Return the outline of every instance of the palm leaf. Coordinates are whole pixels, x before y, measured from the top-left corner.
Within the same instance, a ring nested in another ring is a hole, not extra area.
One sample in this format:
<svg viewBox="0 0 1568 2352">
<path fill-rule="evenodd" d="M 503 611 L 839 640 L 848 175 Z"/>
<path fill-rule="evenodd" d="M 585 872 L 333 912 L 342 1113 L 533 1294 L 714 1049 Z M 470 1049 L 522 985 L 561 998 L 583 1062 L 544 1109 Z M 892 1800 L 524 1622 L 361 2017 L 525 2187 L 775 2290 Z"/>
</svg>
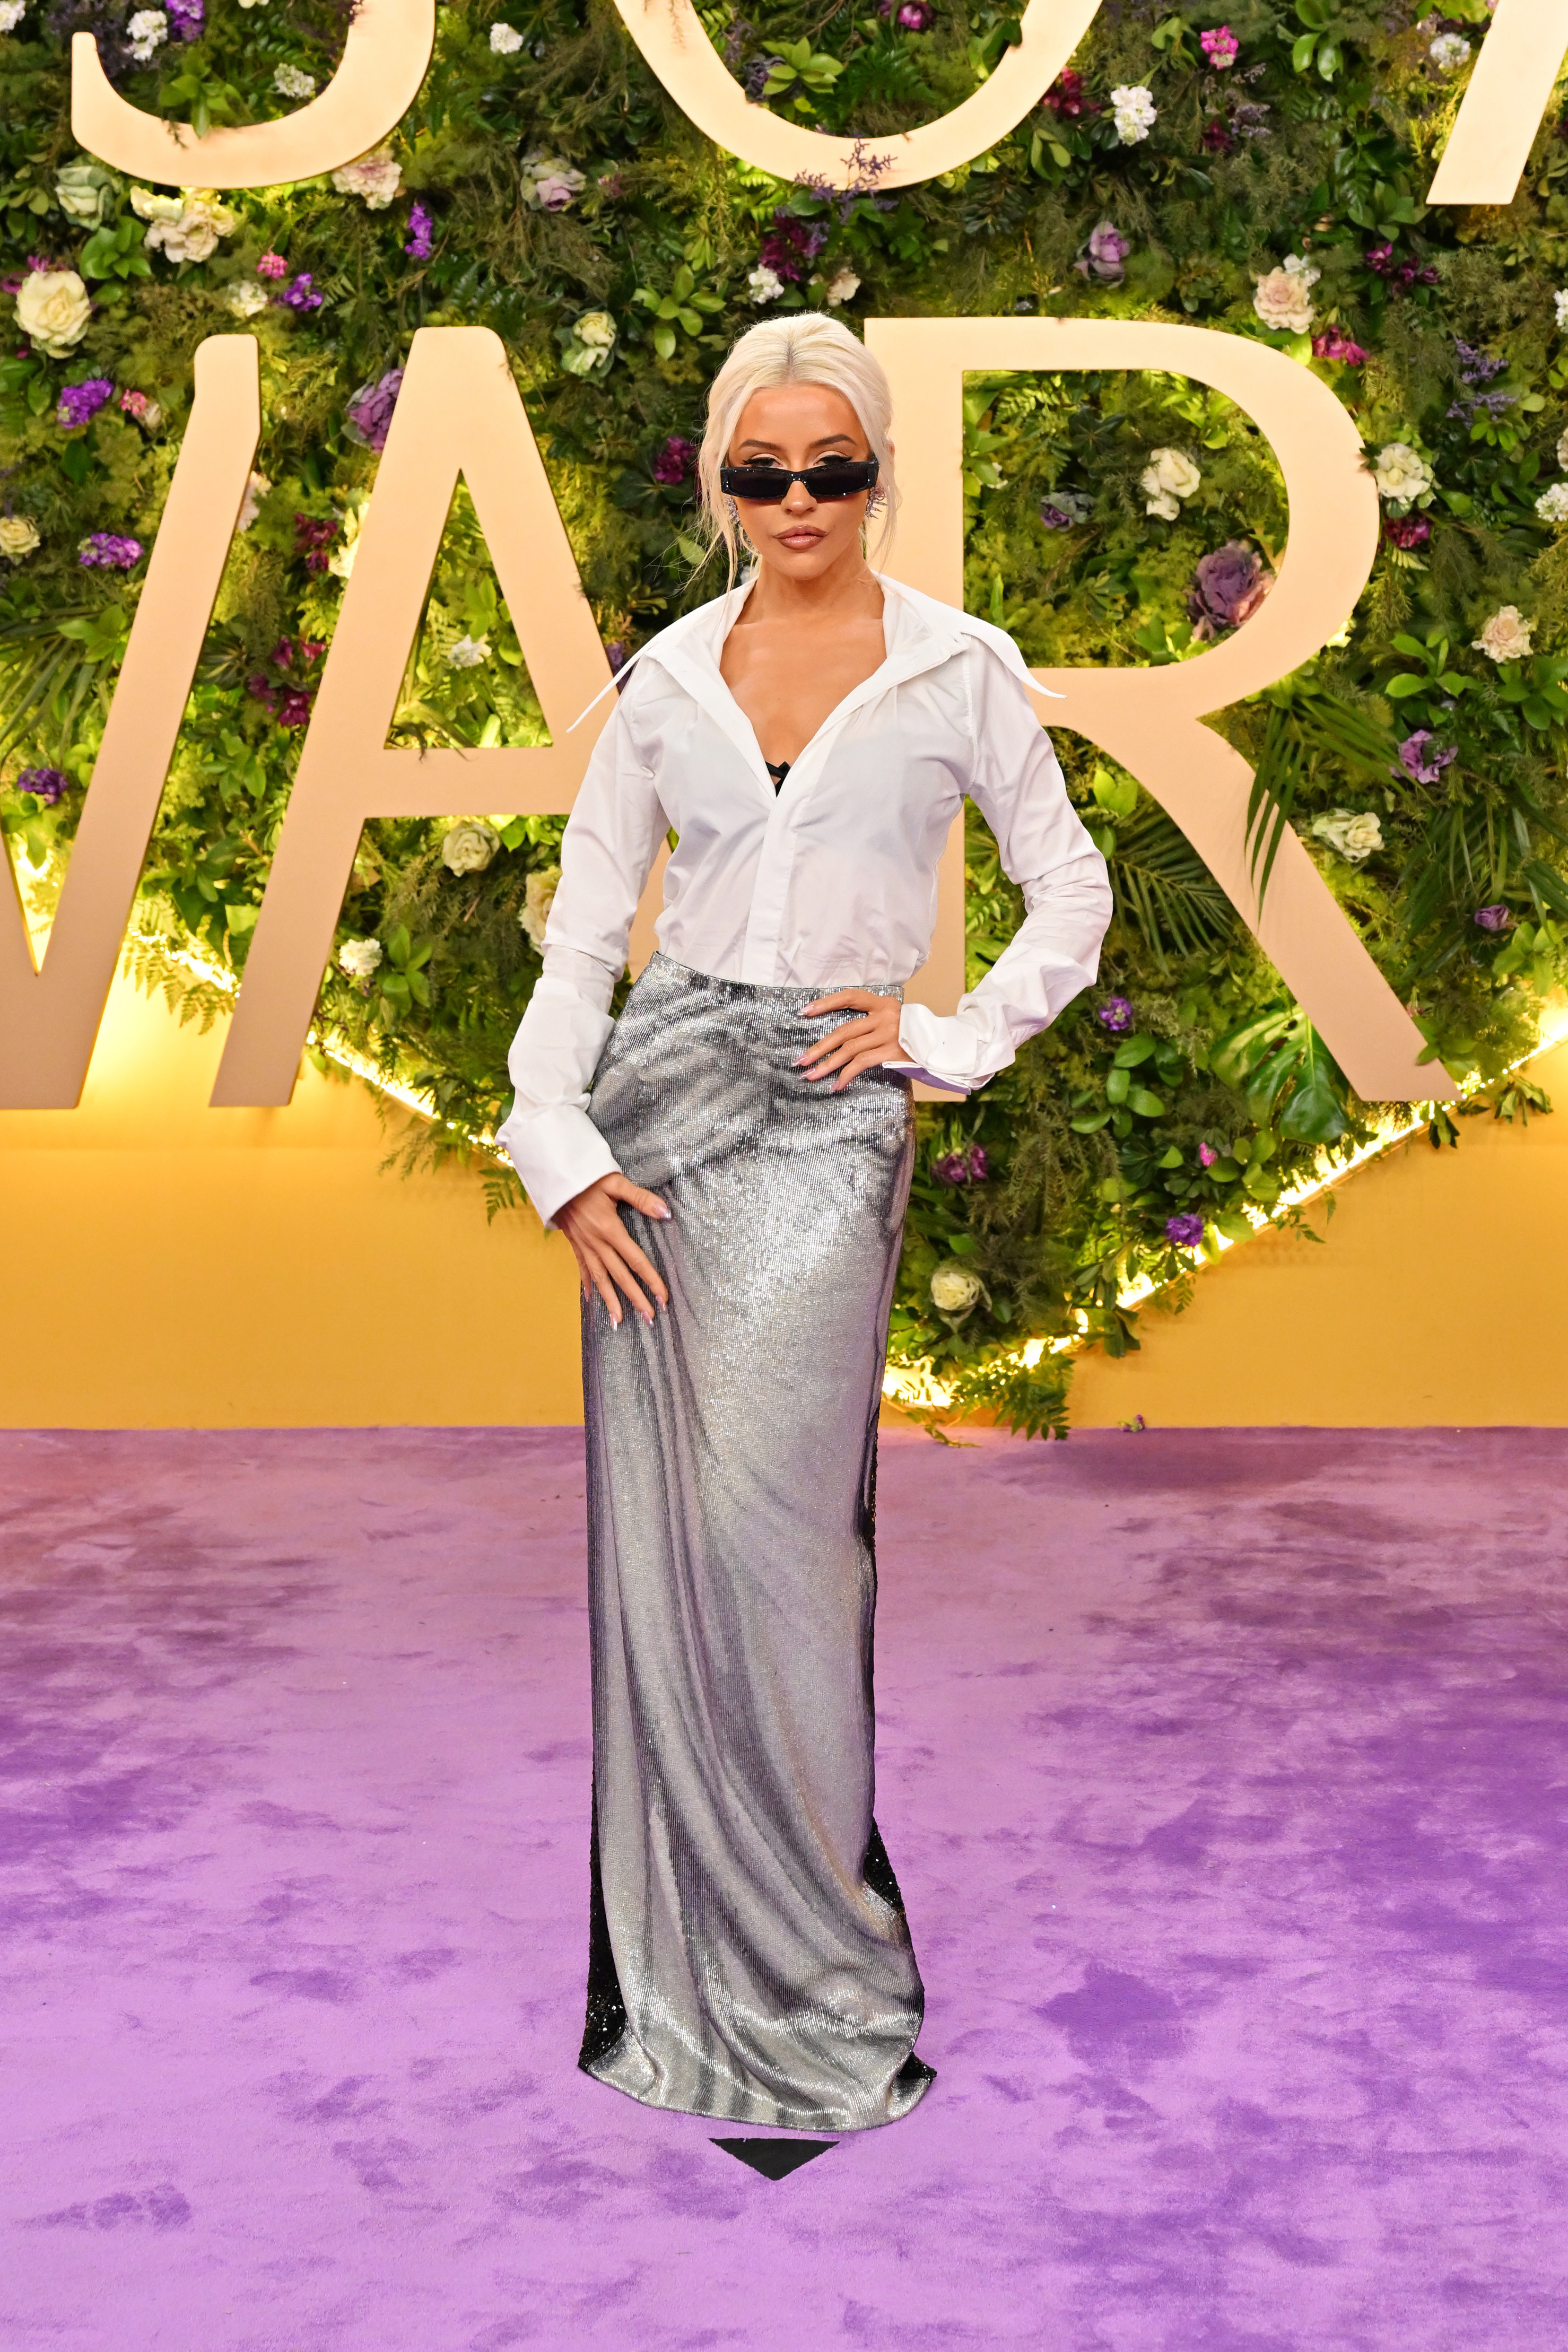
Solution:
<svg viewBox="0 0 1568 2352">
<path fill-rule="evenodd" d="M 1168 815 L 1148 806 L 1120 832 L 1110 869 L 1119 919 L 1143 939 L 1164 971 L 1170 956 L 1181 958 L 1210 950 L 1228 939 L 1236 919 L 1229 901 L 1195 850 Z"/>
</svg>

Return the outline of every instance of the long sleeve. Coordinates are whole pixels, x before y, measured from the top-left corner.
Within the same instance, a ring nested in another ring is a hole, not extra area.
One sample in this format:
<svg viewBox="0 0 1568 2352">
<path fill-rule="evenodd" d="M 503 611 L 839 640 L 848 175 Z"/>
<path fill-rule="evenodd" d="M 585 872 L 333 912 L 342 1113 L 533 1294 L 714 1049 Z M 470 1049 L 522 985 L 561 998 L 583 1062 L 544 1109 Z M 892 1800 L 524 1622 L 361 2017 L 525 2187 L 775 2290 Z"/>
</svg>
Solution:
<svg viewBox="0 0 1568 2352">
<path fill-rule="evenodd" d="M 627 704 L 637 688 L 630 683 L 600 738 L 564 833 L 561 878 L 546 927 L 544 966 L 509 1053 L 509 1070 L 516 1092 L 513 1108 L 497 1134 L 542 1220 L 550 1225 L 560 1207 L 618 1165 L 587 1112 L 590 1084 L 612 1027 L 608 1005 L 625 966 L 631 923 L 667 822 L 648 769 L 636 749 Z"/>
<path fill-rule="evenodd" d="M 924 1076 L 942 1087 L 972 1091 L 1013 1061 L 1021 1044 L 1047 1025 L 1097 975 L 1100 948 L 1113 906 L 1105 863 L 1070 805 L 1056 756 L 1022 683 L 988 647 L 976 644 L 967 657 L 976 758 L 969 790 L 997 839 L 1004 871 L 1023 890 L 1026 918 L 992 969 L 949 1017 L 907 1004 L 900 1022 L 900 1044 Z"/>
</svg>

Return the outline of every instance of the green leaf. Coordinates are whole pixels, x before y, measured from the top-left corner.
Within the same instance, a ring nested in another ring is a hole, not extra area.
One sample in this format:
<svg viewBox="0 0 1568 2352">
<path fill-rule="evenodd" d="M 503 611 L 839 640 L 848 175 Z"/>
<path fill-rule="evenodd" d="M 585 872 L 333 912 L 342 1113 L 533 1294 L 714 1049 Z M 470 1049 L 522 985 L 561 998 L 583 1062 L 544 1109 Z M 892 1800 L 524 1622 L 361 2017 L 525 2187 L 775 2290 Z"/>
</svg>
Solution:
<svg viewBox="0 0 1568 2352">
<path fill-rule="evenodd" d="M 1106 1098 L 1113 1105 L 1120 1105 L 1128 1102 L 1131 1087 L 1131 1078 L 1127 1069 L 1113 1067 L 1106 1078 Z"/>
<path fill-rule="evenodd" d="M 1391 698 L 1401 699 L 1426 690 L 1431 683 L 1430 678 L 1406 672 L 1397 674 L 1388 681 L 1384 690 Z"/>
<path fill-rule="evenodd" d="M 1125 1040 L 1118 1046 L 1113 1056 L 1113 1068 L 1130 1069 L 1142 1064 L 1156 1052 L 1156 1046 L 1154 1038 L 1144 1036 L 1135 1036 Z"/>
<path fill-rule="evenodd" d="M 1164 1115 L 1167 1106 L 1163 1098 L 1145 1088 L 1139 1087 L 1132 1090 L 1128 1098 L 1128 1107 L 1138 1116 L 1148 1118 L 1156 1118 Z"/>
</svg>

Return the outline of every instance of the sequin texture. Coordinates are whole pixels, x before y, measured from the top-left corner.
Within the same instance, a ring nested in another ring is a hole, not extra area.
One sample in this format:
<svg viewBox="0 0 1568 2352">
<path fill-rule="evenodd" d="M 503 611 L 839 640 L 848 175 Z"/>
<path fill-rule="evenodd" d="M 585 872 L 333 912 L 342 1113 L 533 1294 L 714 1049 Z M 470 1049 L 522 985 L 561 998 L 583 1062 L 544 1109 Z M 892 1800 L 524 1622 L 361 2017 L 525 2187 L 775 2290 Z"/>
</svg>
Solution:
<svg viewBox="0 0 1568 2352">
<path fill-rule="evenodd" d="M 874 1476 L 878 1398 L 914 1141 L 909 1085 L 893 1071 L 870 1071 L 836 1093 L 795 1066 L 801 1051 L 846 1015 L 803 1016 L 817 991 L 715 980 L 658 955 L 634 988 L 595 1074 L 590 1113 L 631 1181 L 659 1192 L 674 1212 L 669 1223 L 626 1214 L 671 1293 L 651 1328 L 629 1311 L 617 1328 L 596 1298 L 584 1313 L 595 1739 L 594 1948 L 584 2068 L 647 2105 L 748 2123 L 847 2132 L 892 2121 L 924 2095 L 931 2071 L 911 2055 L 924 2000 L 900 1895 L 873 1818 Z"/>
</svg>

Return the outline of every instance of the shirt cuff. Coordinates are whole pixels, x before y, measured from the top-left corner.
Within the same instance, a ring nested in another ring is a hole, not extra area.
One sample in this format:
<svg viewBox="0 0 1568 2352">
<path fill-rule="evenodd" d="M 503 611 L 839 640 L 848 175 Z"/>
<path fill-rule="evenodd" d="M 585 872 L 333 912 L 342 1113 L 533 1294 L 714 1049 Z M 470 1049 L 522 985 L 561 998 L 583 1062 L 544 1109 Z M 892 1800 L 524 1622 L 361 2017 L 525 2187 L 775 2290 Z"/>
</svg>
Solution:
<svg viewBox="0 0 1568 2352">
<path fill-rule="evenodd" d="M 985 1038 L 979 1024 L 955 1016 L 940 1016 L 922 1005 L 906 1003 L 900 1015 L 899 1043 L 916 1067 L 909 1073 L 943 1089 L 968 1093 L 983 1084 L 1015 1057 L 1005 1045 L 997 1057 L 997 1040 Z"/>
<path fill-rule="evenodd" d="M 575 1105 L 559 1104 L 513 1112 L 499 1129 L 496 1141 L 507 1152 L 545 1227 L 552 1227 L 558 1210 L 601 1177 L 621 1172 L 609 1146 L 586 1112 Z"/>
</svg>

